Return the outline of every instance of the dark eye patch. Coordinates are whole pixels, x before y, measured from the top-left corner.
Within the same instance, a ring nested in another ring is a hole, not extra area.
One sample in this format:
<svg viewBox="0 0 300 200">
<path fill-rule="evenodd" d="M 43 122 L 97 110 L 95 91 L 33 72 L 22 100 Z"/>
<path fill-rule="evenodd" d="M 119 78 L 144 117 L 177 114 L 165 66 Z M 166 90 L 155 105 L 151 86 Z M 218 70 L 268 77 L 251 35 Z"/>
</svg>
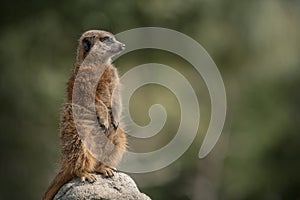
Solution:
<svg viewBox="0 0 300 200">
<path fill-rule="evenodd" d="M 82 40 L 82 43 L 83 47 L 86 52 L 90 51 L 90 50 L 92 46 L 92 42 L 89 40 L 91 39 L 85 38 Z"/>
<path fill-rule="evenodd" d="M 107 36 L 103 36 L 105 37 L 101 37 L 100 40 L 102 42 L 106 42 L 111 41 L 111 38 Z"/>
</svg>

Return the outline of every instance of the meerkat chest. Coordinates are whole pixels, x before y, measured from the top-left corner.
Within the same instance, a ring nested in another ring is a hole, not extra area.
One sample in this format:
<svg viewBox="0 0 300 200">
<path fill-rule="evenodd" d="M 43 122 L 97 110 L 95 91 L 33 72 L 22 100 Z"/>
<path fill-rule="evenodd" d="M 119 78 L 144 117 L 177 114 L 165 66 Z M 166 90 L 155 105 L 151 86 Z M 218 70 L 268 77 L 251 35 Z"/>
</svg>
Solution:
<svg viewBox="0 0 300 200">
<path fill-rule="evenodd" d="M 111 67 L 108 67 L 104 72 L 99 80 L 96 94 L 97 98 L 102 100 L 103 101 L 104 99 L 108 101 L 110 101 L 111 96 L 114 89 L 119 83 L 119 79 L 115 69 Z"/>
</svg>

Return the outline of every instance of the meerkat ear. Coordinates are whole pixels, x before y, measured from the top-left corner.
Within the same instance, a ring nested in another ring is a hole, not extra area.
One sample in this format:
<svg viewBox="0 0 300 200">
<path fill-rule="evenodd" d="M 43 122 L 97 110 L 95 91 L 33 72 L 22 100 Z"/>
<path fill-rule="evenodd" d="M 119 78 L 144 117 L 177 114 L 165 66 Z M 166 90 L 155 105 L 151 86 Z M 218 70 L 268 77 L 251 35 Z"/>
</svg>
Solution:
<svg viewBox="0 0 300 200">
<path fill-rule="evenodd" d="M 90 51 L 91 47 L 92 47 L 92 43 L 89 38 L 84 38 L 82 41 L 82 43 L 83 47 L 86 52 Z"/>
</svg>

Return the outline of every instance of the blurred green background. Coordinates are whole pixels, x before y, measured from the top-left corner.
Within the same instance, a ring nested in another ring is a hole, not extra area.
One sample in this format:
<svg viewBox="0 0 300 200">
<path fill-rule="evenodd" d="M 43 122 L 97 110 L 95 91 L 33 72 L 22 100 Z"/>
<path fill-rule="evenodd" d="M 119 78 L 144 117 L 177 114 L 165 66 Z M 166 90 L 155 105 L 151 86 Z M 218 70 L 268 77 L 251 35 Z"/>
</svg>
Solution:
<svg viewBox="0 0 300 200">
<path fill-rule="evenodd" d="M 178 160 L 168 167 L 156 172 L 141 174 L 131 174 L 143 192 L 156 200 L 165 199 L 248 200 L 256 199 L 273 200 L 300 199 L 300 95 L 298 87 L 300 83 L 300 2 L 296 0 L 255 0 L 251 1 L 233 0 L 165 0 L 139 1 L 67 0 L 63 1 L 51 0 L 32 0 L 24 1 L 12 0 L 1 3 L 0 62 L 0 93 L 1 105 L 0 124 L 1 128 L 0 143 L 1 165 L 0 199 L 39 199 L 58 169 L 59 155 L 59 114 L 63 103 L 67 80 L 70 74 L 75 58 L 77 40 L 82 32 L 91 29 L 103 29 L 116 33 L 137 27 L 152 26 L 170 28 L 181 32 L 197 40 L 209 53 L 217 65 L 224 80 L 228 101 L 227 117 L 223 134 L 212 152 L 204 159 L 198 160 L 198 152 L 210 119 L 210 102 L 208 92 L 204 82 L 189 63 L 173 54 L 157 50 L 143 50 L 130 53 L 116 60 L 121 75 L 136 65 L 153 62 L 169 65 L 179 71 L 189 80 L 196 92 L 200 102 L 201 112 L 200 128 L 196 139 L 186 153 Z M 166 125 L 160 133 L 152 138 L 144 140 L 130 137 L 130 151 L 145 152 L 162 147 L 171 140 L 176 132 L 180 118 L 180 109 L 175 97 L 168 89 L 158 86 L 145 86 L 135 92 L 130 106 L 133 118 L 142 126 L 150 122 L 147 113 L 150 105 L 160 103 L 166 107 L 168 118 Z"/>
</svg>

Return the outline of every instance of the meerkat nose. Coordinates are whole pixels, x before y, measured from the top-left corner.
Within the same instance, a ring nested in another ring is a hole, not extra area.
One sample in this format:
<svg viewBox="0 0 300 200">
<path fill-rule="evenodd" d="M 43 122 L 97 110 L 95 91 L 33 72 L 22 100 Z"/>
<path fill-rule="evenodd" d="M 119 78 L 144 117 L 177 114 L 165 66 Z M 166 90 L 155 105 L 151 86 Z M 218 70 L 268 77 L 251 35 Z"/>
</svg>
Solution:
<svg viewBox="0 0 300 200">
<path fill-rule="evenodd" d="M 124 50 L 126 46 L 125 44 L 121 43 L 119 48 L 121 49 L 119 50 Z"/>
</svg>

